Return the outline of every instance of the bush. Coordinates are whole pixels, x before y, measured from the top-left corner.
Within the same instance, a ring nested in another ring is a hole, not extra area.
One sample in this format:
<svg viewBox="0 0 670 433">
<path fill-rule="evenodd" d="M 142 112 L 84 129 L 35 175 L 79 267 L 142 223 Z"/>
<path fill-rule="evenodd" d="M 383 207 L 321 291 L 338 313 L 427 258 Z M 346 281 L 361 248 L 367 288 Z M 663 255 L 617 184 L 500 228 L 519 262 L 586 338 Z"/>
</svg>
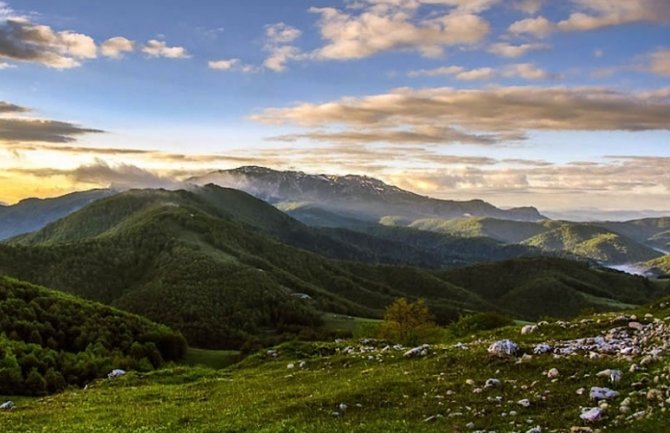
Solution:
<svg viewBox="0 0 670 433">
<path fill-rule="evenodd" d="M 439 337 L 441 333 L 441 329 L 434 323 L 428 307 L 422 298 L 415 302 L 411 302 L 404 298 L 400 298 L 385 309 L 384 321 L 379 328 L 379 337 L 398 342 L 407 345 L 416 345 L 422 343 L 427 343 L 436 341 Z"/>
<path fill-rule="evenodd" d="M 507 326 L 513 325 L 514 321 L 507 316 L 498 313 L 494 313 L 481 313 L 463 316 L 456 322 L 449 326 L 448 330 L 453 335 L 457 337 L 464 337 L 480 331 L 491 330 Z"/>
</svg>

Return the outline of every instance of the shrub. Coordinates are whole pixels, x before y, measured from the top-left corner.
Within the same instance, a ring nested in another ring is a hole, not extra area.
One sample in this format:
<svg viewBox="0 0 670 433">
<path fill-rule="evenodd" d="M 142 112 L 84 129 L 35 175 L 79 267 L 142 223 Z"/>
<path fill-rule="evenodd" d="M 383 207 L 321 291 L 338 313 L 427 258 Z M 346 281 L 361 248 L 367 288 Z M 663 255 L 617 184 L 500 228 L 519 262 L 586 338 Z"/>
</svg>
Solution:
<svg viewBox="0 0 670 433">
<path fill-rule="evenodd" d="M 416 345 L 422 343 L 433 342 L 439 338 L 440 328 L 434 323 L 428 307 L 422 298 L 415 302 L 411 302 L 404 298 L 400 298 L 386 308 L 383 322 L 379 328 L 379 337 L 384 338 L 407 345 Z"/>
</svg>

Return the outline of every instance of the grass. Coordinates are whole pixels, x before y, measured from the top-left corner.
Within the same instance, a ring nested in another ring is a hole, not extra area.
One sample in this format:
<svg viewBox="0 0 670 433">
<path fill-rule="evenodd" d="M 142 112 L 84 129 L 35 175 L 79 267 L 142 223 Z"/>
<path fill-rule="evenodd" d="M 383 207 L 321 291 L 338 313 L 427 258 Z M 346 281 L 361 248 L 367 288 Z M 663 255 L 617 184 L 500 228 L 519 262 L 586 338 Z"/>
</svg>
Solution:
<svg viewBox="0 0 670 433">
<path fill-rule="evenodd" d="M 19 399 L 17 410 L 0 414 L 3 433 L 58 432 L 98 432 L 102 433 L 169 432 L 209 433 L 276 432 L 334 433 L 469 431 L 468 422 L 474 422 L 476 429 L 502 432 L 525 431 L 538 424 L 546 431 L 566 431 L 579 424 L 580 407 L 592 405 L 587 396 L 578 396 L 575 392 L 579 387 L 614 386 L 593 374 L 607 368 L 627 369 L 626 362 L 609 359 L 589 359 L 581 356 L 556 359 L 551 356 L 539 356 L 525 363 L 493 357 L 485 351 L 491 339 L 507 337 L 515 339 L 528 352 L 536 343 L 553 339 L 593 336 L 610 328 L 609 315 L 566 329 L 558 325 L 545 326 L 539 333 L 520 336 L 519 325 L 477 334 L 462 339 L 471 346 L 469 350 L 454 349 L 455 338 L 434 346 L 426 358 L 406 359 L 400 350 L 381 350 L 386 343 L 380 342 L 371 347 L 356 341 L 310 343 L 302 342 L 286 343 L 275 348 L 276 356 L 263 351 L 223 370 L 182 366 L 146 374 L 130 373 L 118 380 L 94 382 L 85 390 L 74 390 L 42 399 Z M 606 428 L 607 432 L 662 432 L 668 413 L 657 412 L 651 418 L 638 422 L 632 427 Z M 616 388 L 625 395 L 632 391 L 632 383 L 647 375 L 658 375 L 670 364 L 653 363 L 648 372 L 626 374 Z M 476 393 L 465 381 L 472 378 L 480 388 L 491 376 L 501 379 L 503 386 Z M 208 360 L 226 360 L 226 353 L 194 350 L 188 356 Z M 562 372 L 558 381 L 551 382 L 543 372 L 555 366 Z M 658 319 L 668 317 L 670 310 L 651 310 Z M 522 408 L 516 402 L 524 397 L 532 401 L 530 408 Z M 638 410 L 644 402 L 634 397 L 633 410 Z M 444 416 L 431 422 L 424 420 L 439 414 Z M 339 407 L 343 403 L 348 407 L 343 412 Z M 640 315 L 650 310 L 639 309 Z"/>
<path fill-rule="evenodd" d="M 185 364 L 191 366 L 200 366 L 215 369 L 224 369 L 238 362 L 241 358 L 241 354 L 239 351 L 231 350 L 211 350 L 192 348 L 188 348 L 185 359 Z"/>
</svg>

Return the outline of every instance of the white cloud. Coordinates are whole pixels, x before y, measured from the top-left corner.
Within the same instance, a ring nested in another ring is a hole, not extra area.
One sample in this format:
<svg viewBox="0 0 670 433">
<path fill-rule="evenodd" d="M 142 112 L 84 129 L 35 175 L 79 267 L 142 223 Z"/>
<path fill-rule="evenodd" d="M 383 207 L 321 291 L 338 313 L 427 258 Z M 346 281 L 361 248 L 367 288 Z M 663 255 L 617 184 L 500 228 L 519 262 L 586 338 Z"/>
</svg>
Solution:
<svg viewBox="0 0 670 433">
<path fill-rule="evenodd" d="M 282 72 L 286 70 L 289 61 L 302 60 L 310 57 L 308 53 L 303 53 L 301 49 L 291 44 L 302 35 L 301 31 L 284 23 L 278 23 L 272 25 L 266 26 L 265 44 L 264 48 L 269 54 L 263 64 L 264 67 L 275 72 Z"/>
<path fill-rule="evenodd" d="M 302 35 L 302 31 L 294 27 L 288 25 L 282 22 L 266 26 L 266 36 L 268 43 L 275 45 L 281 45 L 290 43 L 296 40 Z"/>
<path fill-rule="evenodd" d="M 517 45 L 502 42 L 491 44 L 488 50 L 491 53 L 501 57 L 512 58 L 517 58 L 525 55 L 530 52 L 535 51 L 547 50 L 551 47 L 546 44 L 533 43 Z"/>
<path fill-rule="evenodd" d="M 650 55 L 650 71 L 655 74 L 663 76 L 670 76 L 670 49 L 660 49 Z"/>
<path fill-rule="evenodd" d="M 494 78 L 496 74 L 494 69 L 487 67 L 471 69 L 467 69 L 459 66 L 449 66 L 447 67 L 439 67 L 441 68 L 418 70 L 409 72 L 407 76 L 414 77 L 420 77 L 424 76 L 428 77 L 443 76 L 453 76 L 457 79 L 466 81 L 479 80 L 486 80 Z"/>
<path fill-rule="evenodd" d="M 233 71 L 245 73 L 253 73 L 258 71 L 258 68 L 252 65 L 242 63 L 240 59 L 234 58 L 230 59 L 214 60 L 208 62 L 208 68 L 221 71 L 228 71 L 233 72 Z"/>
<path fill-rule="evenodd" d="M 670 130 L 670 92 L 662 91 L 643 93 L 632 93 L 603 88 L 585 87 L 570 88 L 562 87 L 496 87 L 478 90 L 468 90 L 448 88 L 430 88 L 422 89 L 400 88 L 389 93 L 357 98 L 346 98 L 321 104 L 303 103 L 286 108 L 270 108 L 251 119 L 270 124 L 289 124 L 308 129 L 304 132 L 279 138 L 310 139 L 315 141 L 338 142 L 347 141 L 370 142 L 455 143 L 490 144 L 523 141 L 532 130 L 557 131 L 627 131 Z M 539 78 L 543 74 L 525 66 L 517 69 L 531 78 Z"/>
<path fill-rule="evenodd" d="M 557 23 L 560 29 L 566 31 L 586 31 L 611 26 L 637 22 L 649 22 L 670 23 L 670 3 L 666 0 L 571 0 L 577 9 L 567 19 Z"/>
<path fill-rule="evenodd" d="M 558 76 L 549 72 L 530 63 L 522 63 L 520 64 L 507 65 L 504 69 L 503 67 L 502 75 L 509 78 L 522 78 L 526 80 L 546 80 L 559 78 Z"/>
<path fill-rule="evenodd" d="M 97 47 L 95 41 L 89 36 L 71 31 L 55 31 L 49 26 L 36 24 L 23 17 L 9 16 L 0 21 L 0 58 L 37 63 L 54 69 L 66 69 L 78 67 L 83 60 L 96 58 L 97 54 Z M 11 10 L 4 7 L 3 14 L 10 14 Z"/>
<path fill-rule="evenodd" d="M 189 58 L 190 56 L 185 48 L 177 46 L 171 47 L 167 46 L 166 42 L 154 39 L 147 42 L 142 48 L 142 52 L 150 57 L 161 58 L 182 59 Z"/>
<path fill-rule="evenodd" d="M 527 14 L 532 15 L 536 14 L 541 10 L 544 0 L 518 0 L 515 5 L 515 8 Z"/>
<path fill-rule="evenodd" d="M 0 62 L 0 70 L 15 68 L 16 67 L 15 65 L 4 62 Z"/>
<path fill-rule="evenodd" d="M 118 59 L 122 58 L 125 53 L 132 53 L 135 49 L 135 43 L 132 41 L 124 37 L 114 37 L 107 40 L 101 44 L 100 49 L 102 55 L 109 58 Z"/>
<path fill-rule="evenodd" d="M 509 33 L 516 35 L 524 35 L 526 34 L 542 38 L 547 36 L 556 29 L 554 24 L 544 17 L 540 16 L 541 17 L 529 18 L 514 22 L 508 29 Z"/>
<path fill-rule="evenodd" d="M 484 19 L 474 13 L 488 7 L 495 2 L 489 1 L 436 0 L 430 1 L 387 1 L 367 1 L 357 13 L 330 8 L 312 8 L 311 12 L 321 15 L 319 26 L 322 38 L 326 41 L 325 45 L 312 54 L 316 59 L 343 60 L 364 58 L 386 51 L 402 50 L 417 51 L 425 56 L 436 57 L 441 55 L 446 47 L 464 45 L 472 45 L 480 42 L 490 32 L 490 26 Z M 419 17 L 418 10 L 421 4 L 456 6 L 445 11 L 438 11 L 426 17 Z"/>
</svg>

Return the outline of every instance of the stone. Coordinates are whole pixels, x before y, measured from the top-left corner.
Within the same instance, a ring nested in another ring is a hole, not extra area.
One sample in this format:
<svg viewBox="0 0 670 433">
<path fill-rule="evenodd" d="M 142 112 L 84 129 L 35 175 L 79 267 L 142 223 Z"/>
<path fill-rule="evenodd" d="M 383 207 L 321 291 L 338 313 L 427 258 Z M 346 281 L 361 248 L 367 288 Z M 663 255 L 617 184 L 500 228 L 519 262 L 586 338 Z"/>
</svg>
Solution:
<svg viewBox="0 0 670 433">
<path fill-rule="evenodd" d="M 542 433 L 542 428 L 540 426 L 536 426 L 526 431 L 526 433 Z"/>
<path fill-rule="evenodd" d="M 519 346 L 514 342 L 510 340 L 506 339 L 504 340 L 500 340 L 495 342 L 489 346 L 488 351 L 491 355 L 492 354 L 499 356 L 516 356 L 519 351 Z"/>
<path fill-rule="evenodd" d="M 552 351 L 552 347 L 549 345 L 545 343 L 541 343 L 537 345 L 536 345 L 534 349 L 533 348 L 533 353 L 537 355 L 540 355 L 548 353 Z"/>
<path fill-rule="evenodd" d="M 529 408 L 531 405 L 531 403 L 529 399 L 522 399 L 517 402 L 517 404 L 525 408 Z"/>
<path fill-rule="evenodd" d="M 559 377 L 560 375 L 559 369 L 553 368 L 547 372 L 547 377 L 550 379 L 555 379 Z"/>
<path fill-rule="evenodd" d="M 633 322 L 629 322 L 628 326 L 631 330 L 632 329 L 640 331 L 644 329 L 644 325 L 641 324 L 641 323 L 634 321 Z"/>
<path fill-rule="evenodd" d="M 590 422 L 594 422 L 599 421 L 603 414 L 602 408 L 601 410 L 598 406 L 594 408 L 589 408 L 585 409 L 580 415 L 580 418 L 585 421 Z"/>
<path fill-rule="evenodd" d="M 411 349 L 406 352 L 405 352 L 403 356 L 409 358 L 426 356 L 428 353 L 428 349 L 431 347 L 428 345 L 423 345 Z"/>
<path fill-rule="evenodd" d="M 601 371 L 596 374 L 597 377 L 603 377 L 607 378 L 613 383 L 619 383 L 623 375 L 622 371 L 620 370 L 608 369 Z"/>
<path fill-rule="evenodd" d="M 619 396 L 619 392 L 612 390 L 608 388 L 600 387 L 592 387 L 590 391 L 590 398 L 593 400 L 606 400 L 613 399 Z"/>
<path fill-rule="evenodd" d="M 8 401 L 0 405 L 0 410 L 11 410 L 15 408 L 15 404 L 11 401 Z"/>
<path fill-rule="evenodd" d="M 119 369 L 115 369 L 108 373 L 108 379 L 112 379 L 120 377 L 126 374 L 126 371 Z"/>
<path fill-rule="evenodd" d="M 664 398 L 663 393 L 661 390 L 655 389 L 650 389 L 647 393 L 646 398 L 647 396 L 647 400 L 652 401 L 662 401 Z"/>
<path fill-rule="evenodd" d="M 485 388 L 489 388 L 500 387 L 502 384 L 503 383 L 499 380 L 495 378 L 491 378 L 487 380 L 485 384 Z"/>
<path fill-rule="evenodd" d="M 593 429 L 589 427 L 574 426 L 570 428 L 570 433 L 593 433 Z"/>
<path fill-rule="evenodd" d="M 526 335 L 531 334 L 537 331 L 537 326 L 535 325 L 527 325 L 522 327 L 521 332 L 522 335 Z"/>
</svg>

